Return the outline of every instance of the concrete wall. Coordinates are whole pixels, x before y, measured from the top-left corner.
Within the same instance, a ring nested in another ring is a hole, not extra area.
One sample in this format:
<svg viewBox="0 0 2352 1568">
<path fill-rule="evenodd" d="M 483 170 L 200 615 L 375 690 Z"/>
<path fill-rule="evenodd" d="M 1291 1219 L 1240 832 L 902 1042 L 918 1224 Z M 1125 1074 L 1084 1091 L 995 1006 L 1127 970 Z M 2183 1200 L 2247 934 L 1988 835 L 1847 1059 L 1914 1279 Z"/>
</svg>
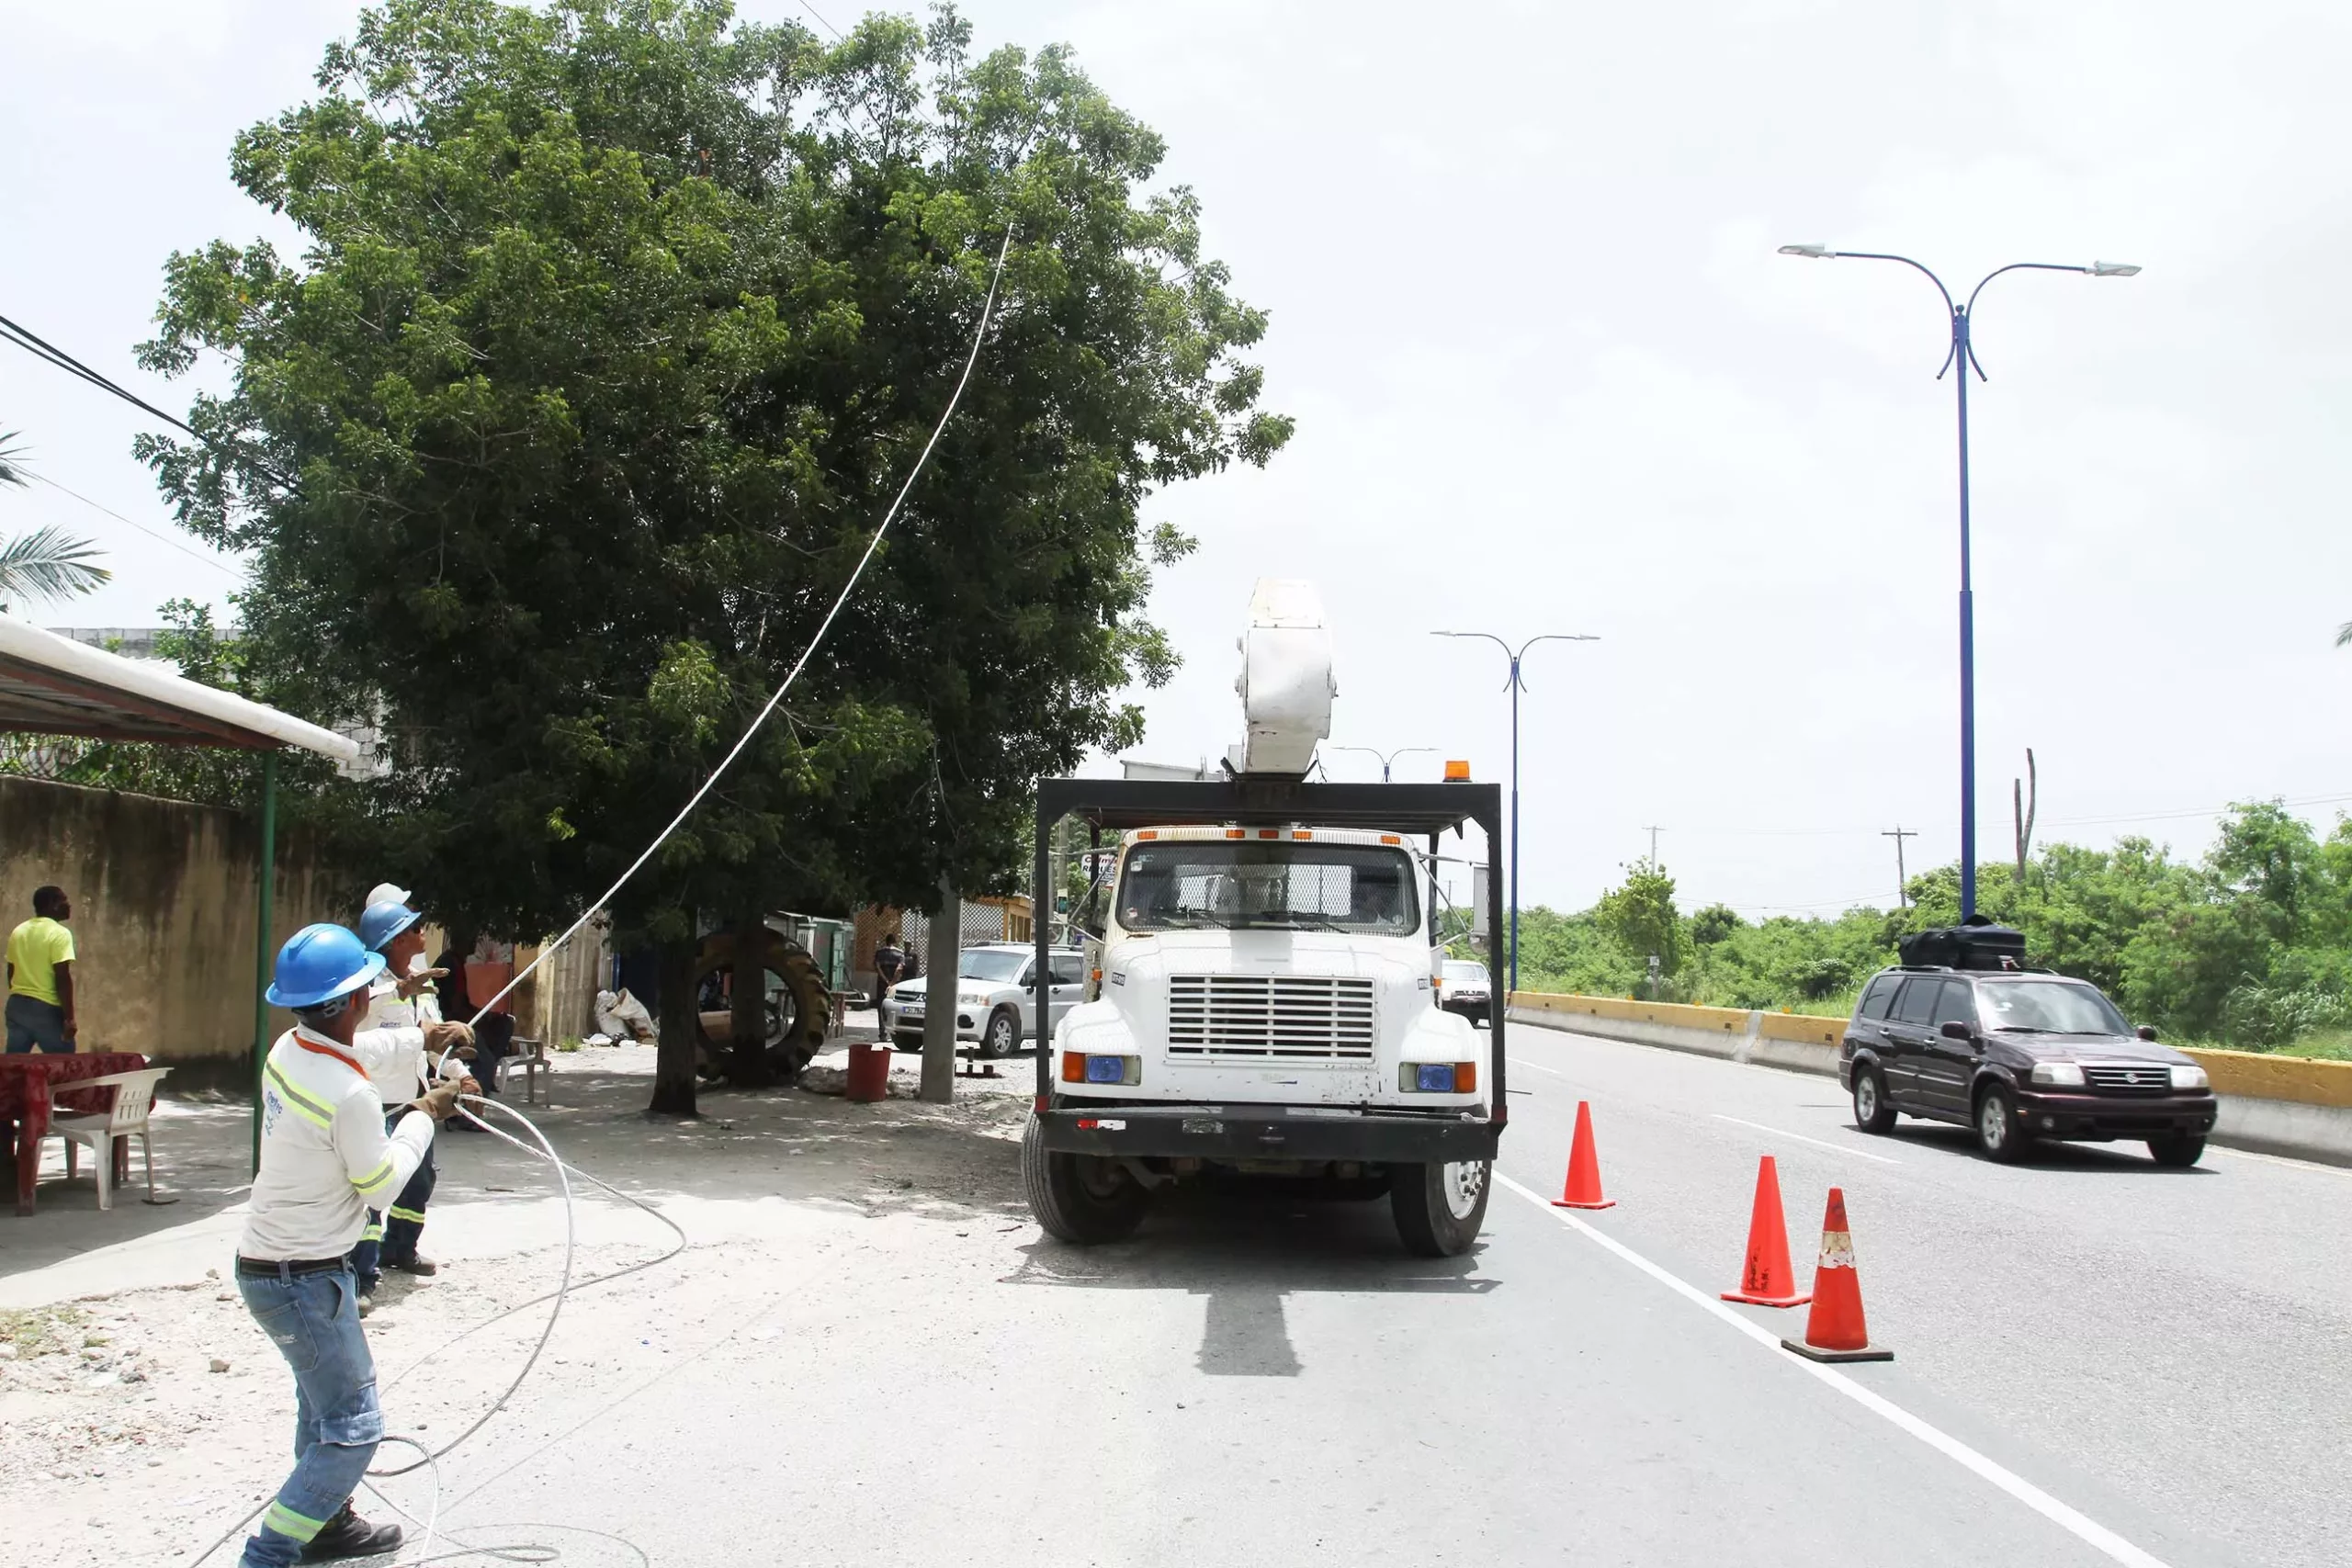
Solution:
<svg viewBox="0 0 2352 1568">
<path fill-rule="evenodd" d="M 64 887 L 73 900 L 81 1050 L 134 1050 L 170 1064 L 243 1057 L 254 1036 L 258 833 L 257 815 L 140 795 L 0 775 L 0 929 L 29 917 L 32 889 L 51 882 Z M 331 874 L 303 834 L 280 831 L 271 949 L 307 922 L 353 917 L 340 902 L 365 890 L 358 878 Z M 281 1012 L 274 1027 L 291 1025 Z"/>
<path fill-rule="evenodd" d="M 1621 998 L 1514 991 L 1509 998 L 1510 1021 L 1835 1077 L 1845 1020 L 1813 1016 L 1633 1001 Z M 2191 1048 L 2184 1053 L 2205 1067 L 2221 1100 L 2213 1141 L 2293 1156 L 2352 1166 L 2352 1064 Z"/>
</svg>

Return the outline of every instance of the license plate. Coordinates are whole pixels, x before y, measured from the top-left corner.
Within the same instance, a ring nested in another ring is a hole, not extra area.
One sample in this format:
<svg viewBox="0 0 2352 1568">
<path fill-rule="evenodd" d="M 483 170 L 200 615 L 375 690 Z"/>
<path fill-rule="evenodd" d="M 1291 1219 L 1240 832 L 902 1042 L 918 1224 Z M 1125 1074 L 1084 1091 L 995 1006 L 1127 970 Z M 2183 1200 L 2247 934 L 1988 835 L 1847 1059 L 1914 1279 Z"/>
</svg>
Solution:
<svg viewBox="0 0 2352 1568">
<path fill-rule="evenodd" d="M 1224 1124 L 1221 1121 L 1200 1118 L 1185 1118 L 1182 1122 L 1182 1131 L 1188 1134 L 1219 1135 L 1225 1131 Z"/>
</svg>

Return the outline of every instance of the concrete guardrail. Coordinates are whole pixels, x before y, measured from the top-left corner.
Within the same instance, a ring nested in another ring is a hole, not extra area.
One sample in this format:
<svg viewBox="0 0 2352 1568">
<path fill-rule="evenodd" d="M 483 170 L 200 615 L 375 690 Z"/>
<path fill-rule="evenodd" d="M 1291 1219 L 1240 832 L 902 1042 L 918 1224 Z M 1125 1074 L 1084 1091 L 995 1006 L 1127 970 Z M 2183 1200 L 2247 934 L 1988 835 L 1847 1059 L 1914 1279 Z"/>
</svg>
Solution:
<svg viewBox="0 0 2352 1568">
<path fill-rule="evenodd" d="M 1835 1077 L 1845 1020 L 1810 1015 L 1648 1002 L 1623 998 L 1519 991 L 1509 996 L 1508 1015 L 1511 1021 Z M 2243 1052 L 2184 1048 L 2185 1054 L 2205 1067 L 2221 1101 L 2213 1142 L 2338 1165 L 2352 1165 L 2352 1063 L 2311 1060 Z"/>
</svg>

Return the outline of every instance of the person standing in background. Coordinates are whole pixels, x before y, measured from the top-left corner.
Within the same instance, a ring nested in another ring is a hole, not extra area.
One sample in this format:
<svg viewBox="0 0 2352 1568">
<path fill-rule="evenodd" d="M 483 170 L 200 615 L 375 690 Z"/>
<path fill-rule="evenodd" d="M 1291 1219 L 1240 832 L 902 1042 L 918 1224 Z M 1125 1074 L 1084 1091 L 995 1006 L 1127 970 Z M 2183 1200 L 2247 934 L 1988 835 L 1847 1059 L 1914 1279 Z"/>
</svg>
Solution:
<svg viewBox="0 0 2352 1568">
<path fill-rule="evenodd" d="M 8 1053 L 74 1052 L 78 1029 L 74 964 L 77 951 L 67 923 L 72 914 L 71 901 L 62 888 L 51 884 L 36 889 L 32 899 L 33 918 L 16 926 L 6 947 L 8 989 L 6 1006 L 6 1048 Z"/>
<path fill-rule="evenodd" d="M 422 970 L 422 915 L 403 903 L 385 900 L 367 908 L 358 933 L 368 951 L 384 960 L 384 968 L 370 984 L 361 1027 L 369 1047 L 353 1053 L 379 1093 L 389 1131 L 425 1086 L 436 1078 L 459 1081 L 469 1092 L 472 1082 L 454 1062 L 437 1065 L 427 1056 L 428 1043 L 436 1050 L 453 1046 L 458 1056 L 469 1055 L 471 1034 L 463 1025 L 445 1026 L 439 1017 L 431 970 Z M 371 1210 L 352 1258 L 362 1315 L 371 1311 L 382 1268 L 424 1277 L 437 1273 L 438 1265 L 417 1252 L 428 1203 L 438 1174 L 429 1146 L 388 1207 Z"/>
</svg>

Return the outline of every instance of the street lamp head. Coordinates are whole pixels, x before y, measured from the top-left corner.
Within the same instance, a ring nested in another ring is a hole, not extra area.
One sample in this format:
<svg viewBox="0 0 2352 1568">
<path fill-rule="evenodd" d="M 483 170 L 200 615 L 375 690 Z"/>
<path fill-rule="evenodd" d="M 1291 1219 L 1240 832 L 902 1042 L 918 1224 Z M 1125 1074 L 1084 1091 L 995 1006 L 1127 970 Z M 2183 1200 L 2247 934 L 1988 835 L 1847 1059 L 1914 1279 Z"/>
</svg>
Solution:
<svg viewBox="0 0 2352 1568">
<path fill-rule="evenodd" d="M 1815 259 L 1832 259 L 1838 254 L 1826 244 L 1782 244 L 1778 254 Z"/>
<path fill-rule="evenodd" d="M 2088 275 L 2097 277 L 2130 277 L 2137 275 L 2142 269 L 2138 265 L 2096 261 L 2087 269 Z"/>
</svg>

